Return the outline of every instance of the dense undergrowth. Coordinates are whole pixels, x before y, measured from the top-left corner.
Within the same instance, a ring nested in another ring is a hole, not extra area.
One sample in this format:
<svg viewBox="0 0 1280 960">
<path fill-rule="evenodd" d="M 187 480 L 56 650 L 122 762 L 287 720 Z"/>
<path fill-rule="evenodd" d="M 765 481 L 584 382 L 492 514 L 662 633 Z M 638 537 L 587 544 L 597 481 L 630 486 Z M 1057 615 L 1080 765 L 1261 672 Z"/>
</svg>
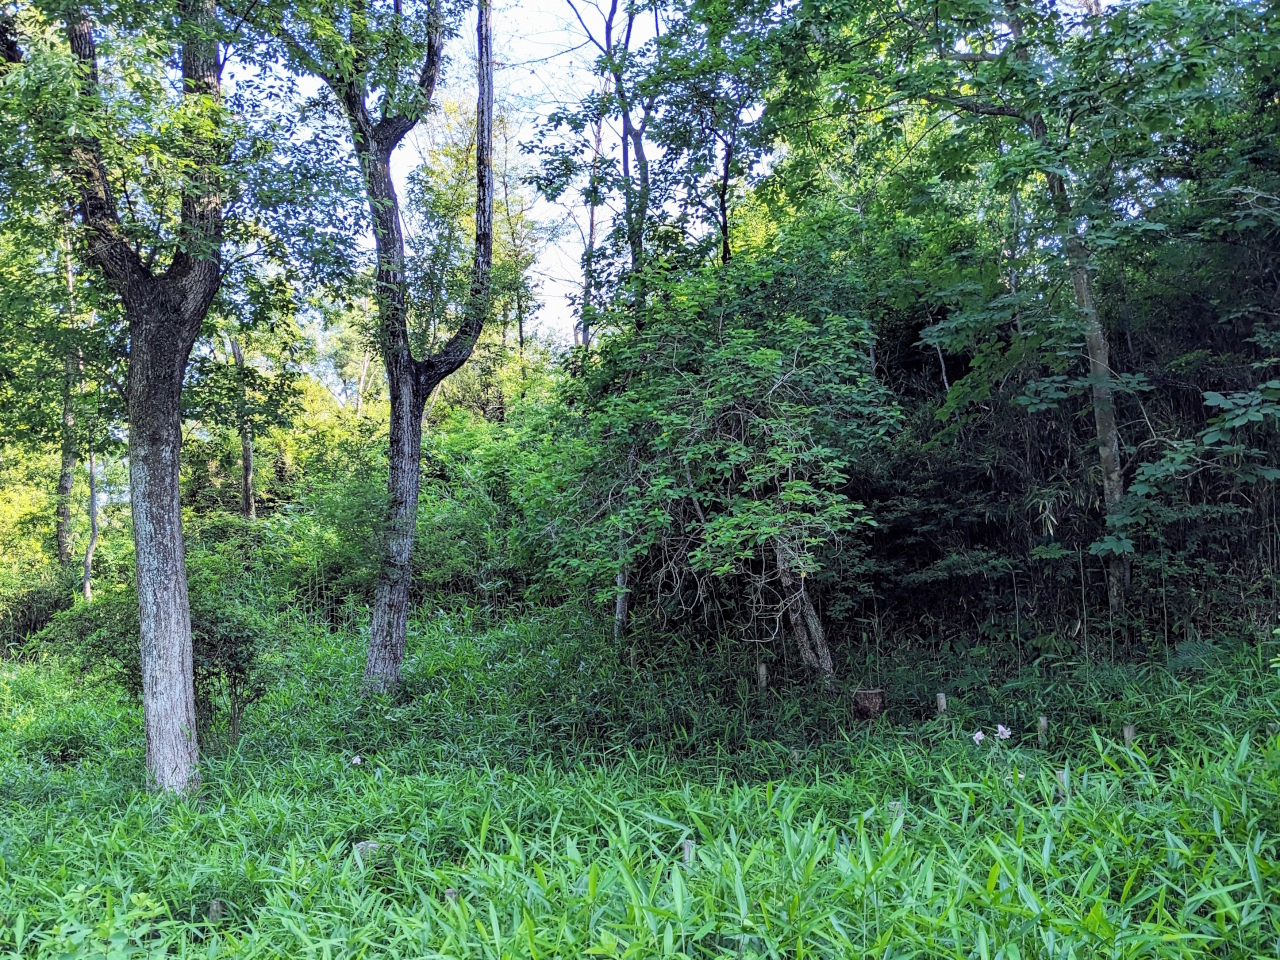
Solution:
<svg viewBox="0 0 1280 960">
<path fill-rule="evenodd" d="M 42 651 L 0 667 L 0 950 L 15 956 L 420 956 L 1121 957 L 1274 956 L 1280 948 L 1280 745 L 1275 732 L 1280 696 L 1267 645 L 1206 650 L 1169 665 L 1038 664 L 1002 682 L 953 687 L 946 719 L 920 720 L 900 701 L 895 722 L 857 723 L 842 698 L 817 698 L 805 687 L 753 688 L 741 657 L 716 652 L 653 654 L 635 670 L 602 625 L 574 612 L 535 610 L 513 619 L 423 609 L 412 626 L 404 692 L 393 700 L 359 696 L 359 633 L 296 616 L 277 620 L 266 692 L 249 706 L 240 743 L 209 751 L 200 795 L 180 802 L 144 790 L 140 707 L 110 678 L 82 673 L 71 654 Z M 1034 717 L 1050 716 L 1050 744 L 1040 747 Z M 1132 749 L 1122 743 L 1124 723 L 1139 731 Z M 895 701 L 908 700 L 910 687 L 888 687 Z"/>
</svg>

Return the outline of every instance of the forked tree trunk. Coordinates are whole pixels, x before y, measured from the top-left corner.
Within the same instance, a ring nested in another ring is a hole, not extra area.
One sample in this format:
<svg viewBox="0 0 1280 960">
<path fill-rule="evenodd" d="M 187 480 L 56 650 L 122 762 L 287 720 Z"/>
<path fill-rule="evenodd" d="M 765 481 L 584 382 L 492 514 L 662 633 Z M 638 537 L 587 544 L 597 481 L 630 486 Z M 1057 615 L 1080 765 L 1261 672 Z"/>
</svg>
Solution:
<svg viewBox="0 0 1280 960">
<path fill-rule="evenodd" d="M 243 407 L 247 405 L 247 387 L 245 381 L 246 367 L 242 350 L 236 338 L 231 338 L 230 343 L 234 361 L 241 380 L 241 411 L 239 427 L 242 455 L 242 482 L 241 486 L 242 514 L 246 519 L 256 519 L 256 506 L 254 490 L 254 462 L 252 425 L 247 414 Z"/>
<path fill-rule="evenodd" d="M 99 538 L 99 522 L 96 483 L 96 460 L 91 447 L 89 455 L 88 469 L 89 497 L 88 507 L 90 522 L 90 538 L 86 549 L 83 566 L 82 589 L 84 599 L 88 602 L 93 601 L 92 584 L 93 561 Z"/>
<path fill-rule="evenodd" d="M 806 668 L 820 678 L 824 687 L 829 690 L 834 687 L 835 677 L 833 662 L 821 620 L 805 588 L 804 579 L 791 571 L 790 560 L 782 543 L 775 540 L 775 547 L 778 571 L 782 587 L 783 599 L 799 655 Z"/>
<path fill-rule="evenodd" d="M 475 241 L 471 285 L 460 328 L 439 351 L 420 360 L 413 357 L 409 341 L 403 240 L 398 199 L 390 174 L 390 155 L 401 138 L 416 124 L 417 116 L 385 118 L 375 124 L 369 115 L 366 90 L 350 80 L 335 87 L 351 122 L 367 193 L 377 253 L 376 284 L 381 342 L 387 374 L 391 411 L 388 491 L 390 500 L 383 561 L 377 584 L 364 679 L 366 692 L 388 691 L 399 685 L 406 635 L 419 493 L 422 425 L 425 403 L 439 384 L 469 358 L 489 312 L 493 217 L 492 122 L 493 101 L 491 0 L 479 0 L 477 23 L 478 70 Z M 442 32 L 432 35 L 420 81 L 429 102 L 441 56 Z"/>
</svg>

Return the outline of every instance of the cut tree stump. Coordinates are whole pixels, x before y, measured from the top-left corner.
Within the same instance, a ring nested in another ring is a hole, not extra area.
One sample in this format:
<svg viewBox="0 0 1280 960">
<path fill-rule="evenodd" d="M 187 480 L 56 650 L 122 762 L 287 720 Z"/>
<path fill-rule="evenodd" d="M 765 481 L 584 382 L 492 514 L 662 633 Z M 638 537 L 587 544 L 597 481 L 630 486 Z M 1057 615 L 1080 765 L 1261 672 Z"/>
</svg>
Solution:
<svg viewBox="0 0 1280 960">
<path fill-rule="evenodd" d="M 937 710 L 937 714 L 940 718 L 945 715 L 947 711 L 947 698 L 944 692 L 938 692 L 936 696 Z"/>
<path fill-rule="evenodd" d="M 874 719 L 882 715 L 886 708 L 886 698 L 883 689 L 865 689 L 854 691 L 854 705 L 855 715 L 860 719 Z"/>
</svg>

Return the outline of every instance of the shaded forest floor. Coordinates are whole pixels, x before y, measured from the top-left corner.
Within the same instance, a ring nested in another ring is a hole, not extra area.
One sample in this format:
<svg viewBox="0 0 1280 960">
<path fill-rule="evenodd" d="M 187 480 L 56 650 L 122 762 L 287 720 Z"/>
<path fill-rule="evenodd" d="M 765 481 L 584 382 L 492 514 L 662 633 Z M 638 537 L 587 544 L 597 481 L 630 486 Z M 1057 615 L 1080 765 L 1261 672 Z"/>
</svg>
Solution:
<svg viewBox="0 0 1280 960">
<path fill-rule="evenodd" d="M 119 688 L 51 654 L 0 663 L 0 949 L 21 956 L 580 957 L 584 956 L 905 957 L 1255 957 L 1280 955 L 1280 737 L 1280 693 L 1270 645 L 1206 650 L 1174 665 L 1040 664 L 1003 683 L 953 689 L 947 719 L 926 718 L 909 691 L 929 678 L 916 656 L 883 665 L 895 712 L 871 725 L 853 720 L 846 700 L 779 683 L 762 696 L 740 651 L 647 649 L 634 672 L 601 625 L 562 610 L 491 623 L 470 612 L 424 615 L 414 626 L 404 689 L 396 699 L 362 700 L 357 685 L 363 658 L 360 634 L 299 622 L 270 658 L 267 683 L 233 749 L 223 728 L 210 731 L 200 796 L 172 802 L 143 789 L 141 708 Z M 1035 717 L 1051 717 L 1049 746 L 1039 746 Z M 1120 733 L 1131 722 L 1139 735 L 1130 749 Z"/>
</svg>

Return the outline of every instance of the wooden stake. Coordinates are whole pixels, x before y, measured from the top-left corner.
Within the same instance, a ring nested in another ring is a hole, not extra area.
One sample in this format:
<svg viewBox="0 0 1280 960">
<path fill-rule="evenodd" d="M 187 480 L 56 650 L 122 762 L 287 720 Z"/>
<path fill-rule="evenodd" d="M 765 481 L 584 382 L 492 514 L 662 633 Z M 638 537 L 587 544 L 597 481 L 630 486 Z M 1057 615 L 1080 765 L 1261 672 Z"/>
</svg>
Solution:
<svg viewBox="0 0 1280 960">
<path fill-rule="evenodd" d="M 692 839 L 687 839 L 682 842 L 682 857 L 685 865 L 691 865 L 694 860 L 696 845 Z"/>
<path fill-rule="evenodd" d="M 943 717 L 947 711 L 947 699 L 945 693 L 939 691 L 936 696 L 937 706 L 937 713 L 938 717 Z"/>
<path fill-rule="evenodd" d="M 761 660 L 757 665 L 757 680 L 758 692 L 763 695 L 767 691 L 768 683 L 768 673 L 766 664 Z"/>
<path fill-rule="evenodd" d="M 1038 738 L 1039 744 L 1042 749 L 1047 749 L 1048 745 L 1048 721 L 1046 716 L 1040 716 L 1038 719 Z"/>
<path fill-rule="evenodd" d="M 1123 737 L 1126 748 L 1131 748 L 1133 744 L 1136 734 L 1136 729 L 1134 724 L 1128 724 L 1123 727 Z"/>
<path fill-rule="evenodd" d="M 1069 794 L 1069 768 L 1064 766 L 1063 769 L 1055 771 L 1055 775 L 1064 797 Z"/>
</svg>

